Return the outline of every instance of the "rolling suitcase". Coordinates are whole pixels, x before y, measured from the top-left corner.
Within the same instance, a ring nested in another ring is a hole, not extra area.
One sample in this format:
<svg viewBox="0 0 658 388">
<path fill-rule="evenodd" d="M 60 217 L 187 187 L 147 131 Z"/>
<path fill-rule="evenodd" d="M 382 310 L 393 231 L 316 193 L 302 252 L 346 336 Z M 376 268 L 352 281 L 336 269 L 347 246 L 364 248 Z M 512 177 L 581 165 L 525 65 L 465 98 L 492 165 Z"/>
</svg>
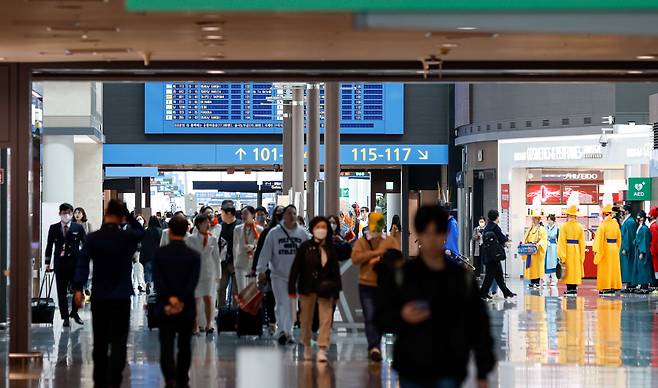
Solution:
<svg viewBox="0 0 658 388">
<path fill-rule="evenodd" d="M 233 332 L 237 331 L 238 309 L 234 307 L 232 294 L 233 286 L 233 279 L 229 278 L 227 288 L 225 306 L 219 307 L 216 319 L 217 329 L 219 333 L 226 332 Z"/>
<path fill-rule="evenodd" d="M 154 328 L 159 327 L 159 314 L 157 310 L 157 294 L 150 294 L 147 298 L 146 308 L 147 322 L 148 329 L 151 330 Z"/>
<path fill-rule="evenodd" d="M 54 314 L 57 307 L 51 295 L 54 279 L 54 272 L 45 272 L 40 286 L 38 298 L 32 298 L 31 303 L 32 323 L 37 324 L 53 324 Z M 46 296 L 42 298 L 42 294 L 45 284 L 46 288 Z"/>
<path fill-rule="evenodd" d="M 254 336 L 261 337 L 263 333 L 263 325 L 262 316 L 260 312 L 254 315 L 249 312 L 239 309 L 237 313 L 237 329 L 236 329 L 238 337 L 245 336 Z"/>
</svg>

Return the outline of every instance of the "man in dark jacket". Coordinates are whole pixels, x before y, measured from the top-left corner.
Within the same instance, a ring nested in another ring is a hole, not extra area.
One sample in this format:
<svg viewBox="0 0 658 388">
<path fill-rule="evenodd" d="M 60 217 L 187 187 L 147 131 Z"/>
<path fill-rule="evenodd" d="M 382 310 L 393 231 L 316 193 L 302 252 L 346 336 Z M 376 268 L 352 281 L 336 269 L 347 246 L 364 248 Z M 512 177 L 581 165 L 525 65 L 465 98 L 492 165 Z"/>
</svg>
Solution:
<svg viewBox="0 0 658 388">
<path fill-rule="evenodd" d="M 399 374 L 401 388 L 414 387 L 460 387 L 466 377 L 470 354 L 474 353 L 479 386 L 486 386 L 486 378 L 496 365 L 487 309 L 479 295 L 473 274 L 449 260 L 445 256 L 444 242 L 448 231 L 448 211 L 436 205 L 425 205 L 418 210 L 414 224 L 420 245 L 419 257 L 404 264 L 399 295 L 401 305 L 396 316 L 399 321 L 393 352 L 393 367 Z"/>
<path fill-rule="evenodd" d="M 161 248 L 156 252 L 154 260 L 154 274 L 158 300 L 158 306 L 157 311 L 161 318 L 159 332 L 161 350 L 160 354 L 162 371 L 165 381 L 166 387 L 187 387 L 189 383 L 189 370 L 191 363 L 191 340 L 195 318 L 195 304 L 194 293 L 200 274 L 200 254 L 187 246 L 184 241 L 189 224 L 183 215 L 177 215 L 169 223 L 169 234 L 170 244 Z M 174 358 L 174 341 L 177 335 L 178 354 L 175 362 Z"/>
<path fill-rule="evenodd" d="M 95 387 L 120 386 L 126 361 L 126 345 L 129 331 L 131 298 L 133 294 L 132 279 L 133 256 L 144 233 L 143 227 L 128 211 L 124 202 L 115 199 L 110 201 L 106 207 L 103 226 L 97 231 L 90 234 L 85 242 L 75 275 L 75 301 L 80 307 L 83 299 L 82 290 L 88 278 L 90 260 L 94 260 L 91 305 L 93 324 L 93 355 L 94 367 L 93 376 Z"/>
<path fill-rule="evenodd" d="M 54 269 L 57 286 L 57 292 L 59 308 L 64 327 L 70 327 L 69 317 L 74 319 L 75 322 L 82 326 L 83 322 L 78 314 L 76 304 L 72 302 L 72 307 L 70 315 L 68 309 L 68 293 L 69 285 L 73 282 L 76 266 L 78 262 L 80 254 L 80 249 L 86 238 L 84 229 L 82 225 L 72 221 L 74 208 L 69 203 L 62 203 L 59 208 L 60 221 L 50 226 L 48 234 L 45 256 L 46 271 L 51 271 L 51 259 L 53 255 L 53 246 L 54 248 Z"/>
<path fill-rule="evenodd" d="M 489 257 L 486 247 L 482 245 L 480 253 L 481 260 L 485 265 L 485 277 L 480 291 L 482 299 L 489 300 L 493 299 L 488 294 L 494 279 L 501 290 L 505 298 L 511 298 L 517 296 L 508 289 L 505 283 L 502 267 L 500 260 Z M 497 238 L 497 242 L 503 247 L 507 244 L 508 238 L 503 234 L 501 229 L 498 224 L 499 220 L 499 212 L 493 209 L 488 212 L 488 222 L 483 231 L 483 237 L 486 237 L 487 232 L 493 232 Z"/>
</svg>

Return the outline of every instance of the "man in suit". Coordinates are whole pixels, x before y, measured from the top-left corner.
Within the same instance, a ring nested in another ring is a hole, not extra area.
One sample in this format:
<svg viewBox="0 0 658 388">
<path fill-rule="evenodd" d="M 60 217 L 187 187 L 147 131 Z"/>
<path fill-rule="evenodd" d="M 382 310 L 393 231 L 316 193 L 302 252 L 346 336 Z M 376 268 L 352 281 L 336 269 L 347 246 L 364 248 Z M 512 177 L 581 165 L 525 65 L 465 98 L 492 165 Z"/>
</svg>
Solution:
<svg viewBox="0 0 658 388">
<path fill-rule="evenodd" d="M 54 269 L 57 286 L 58 301 L 60 312 L 64 327 L 70 327 L 69 318 L 72 318 L 78 325 L 84 325 L 77 311 L 77 306 L 73 302 L 70 315 L 68 309 L 68 300 L 67 295 L 70 283 L 72 283 L 80 252 L 81 247 L 85 240 L 85 232 L 82 225 L 72 221 L 74 208 L 71 204 L 64 203 L 59 206 L 60 221 L 50 226 L 47 239 L 47 243 L 45 256 L 46 271 L 51 271 L 51 259 L 53 255 L 53 246 L 54 248 Z"/>
<path fill-rule="evenodd" d="M 189 370 L 191 362 L 191 340 L 195 318 L 195 299 L 194 294 L 200 274 L 200 256 L 198 252 L 188 247 L 185 242 L 188 226 L 187 219 L 180 213 L 169 222 L 169 237 L 170 243 L 157 251 L 154 258 L 154 277 L 158 300 L 158 312 L 161 316 L 159 328 L 161 367 L 165 380 L 166 387 L 189 387 Z M 177 341 L 178 355 L 174 358 L 174 345 Z"/>
<path fill-rule="evenodd" d="M 79 306 L 83 300 L 82 290 L 88 278 L 90 260 L 94 260 L 91 305 L 93 337 L 93 359 L 94 363 L 93 378 L 95 387 L 120 387 L 122 379 L 122 372 L 126 363 L 126 353 L 130 322 L 131 298 L 133 294 L 132 279 L 133 256 L 145 232 L 142 226 L 128 211 L 124 202 L 114 199 L 107 203 L 104 218 L 104 222 L 100 230 L 90 233 L 83 247 L 82 252 L 75 274 L 74 286 L 75 292 L 75 301 Z"/>
</svg>

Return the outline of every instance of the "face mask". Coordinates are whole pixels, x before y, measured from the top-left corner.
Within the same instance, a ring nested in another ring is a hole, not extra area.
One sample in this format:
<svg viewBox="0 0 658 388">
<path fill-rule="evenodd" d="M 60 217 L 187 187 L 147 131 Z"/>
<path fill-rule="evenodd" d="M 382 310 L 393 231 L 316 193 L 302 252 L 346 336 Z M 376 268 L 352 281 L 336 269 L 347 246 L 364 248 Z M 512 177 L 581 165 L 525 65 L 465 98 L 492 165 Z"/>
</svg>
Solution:
<svg viewBox="0 0 658 388">
<path fill-rule="evenodd" d="M 328 234 L 327 229 L 321 228 L 315 228 L 313 232 L 314 237 L 319 240 L 324 240 Z"/>
<path fill-rule="evenodd" d="M 65 214 L 60 215 L 62 222 L 67 223 L 71 221 L 72 217 L 72 215 L 67 213 Z"/>
<path fill-rule="evenodd" d="M 140 218 L 138 219 L 137 220 L 139 224 L 143 226 L 144 224 L 144 220 Z"/>
<path fill-rule="evenodd" d="M 265 223 L 266 221 L 266 217 L 264 215 L 260 215 L 256 217 L 257 222 L 260 223 Z"/>
<path fill-rule="evenodd" d="M 331 226 L 332 230 L 336 230 L 337 226 L 337 224 L 332 222 L 331 224 L 330 222 L 330 228 Z"/>
</svg>

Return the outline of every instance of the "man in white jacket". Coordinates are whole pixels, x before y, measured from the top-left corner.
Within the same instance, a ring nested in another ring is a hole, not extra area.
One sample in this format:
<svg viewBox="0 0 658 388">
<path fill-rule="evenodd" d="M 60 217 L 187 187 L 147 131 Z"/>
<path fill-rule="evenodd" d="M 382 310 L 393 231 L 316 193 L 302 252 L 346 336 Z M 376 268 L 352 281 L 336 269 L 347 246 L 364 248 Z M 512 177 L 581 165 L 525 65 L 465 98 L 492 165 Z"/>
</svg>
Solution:
<svg viewBox="0 0 658 388">
<path fill-rule="evenodd" d="M 283 345 L 292 342 L 293 315 L 295 311 L 295 303 L 288 295 L 288 282 L 290 271 L 297 249 L 302 243 L 310 238 L 307 232 L 297 224 L 297 208 L 293 205 L 289 205 L 284 209 L 283 223 L 271 230 L 267 236 L 257 264 L 257 270 L 261 283 L 266 277 L 266 270 L 270 270 L 271 283 L 276 302 L 275 313 L 278 329 L 278 344 Z"/>
</svg>

